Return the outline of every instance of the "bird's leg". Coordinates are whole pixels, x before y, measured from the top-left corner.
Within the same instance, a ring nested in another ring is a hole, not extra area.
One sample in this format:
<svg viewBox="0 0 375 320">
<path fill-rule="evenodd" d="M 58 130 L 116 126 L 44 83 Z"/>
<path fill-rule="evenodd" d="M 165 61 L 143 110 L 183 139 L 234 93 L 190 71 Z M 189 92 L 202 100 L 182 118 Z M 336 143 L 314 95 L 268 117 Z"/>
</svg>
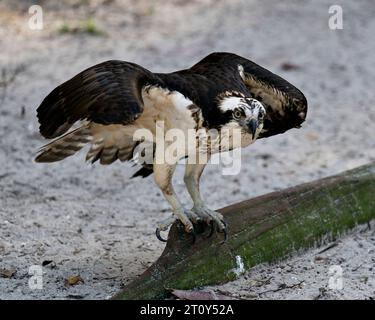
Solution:
<svg viewBox="0 0 375 320">
<path fill-rule="evenodd" d="M 165 231 L 177 218 L 183 224 L 186 232 L 190 233 L 194 232 L 192 220 L 197 217 L 194 213 L 186 212 L 177 197 L 172 185 L 172 177 L 176 167 L 176 164 L 172 165 L 164 163 L 162 164 L 154 163 L 153 169 L 154 171 L 154 178 L 156 183 L 161 190 L 164 196 L 171 206 L 173 211 L 174 217 L 175 218 L 171 217 L 160 223 L 157 229 L 156 234 L 159 239 L 162 240 L 160 237 L 160 231 Z"/>
<path fill-rule="evenodd" d="M 221 213 L 212 210 L 206 207 L 206 206 L 201 198 L 199 187 L 199 183 L 201 175 L 204 169 L 206 164 L 192 164 L 188 162 L 186 165 L 184 180 L 188 191 L 193 201 L 193 208 L 190 210 L 194 213 L 208 224 L 216 223 L 217 227 L 220 232 L 226 232 L 226 226 Z"/>
</svg>

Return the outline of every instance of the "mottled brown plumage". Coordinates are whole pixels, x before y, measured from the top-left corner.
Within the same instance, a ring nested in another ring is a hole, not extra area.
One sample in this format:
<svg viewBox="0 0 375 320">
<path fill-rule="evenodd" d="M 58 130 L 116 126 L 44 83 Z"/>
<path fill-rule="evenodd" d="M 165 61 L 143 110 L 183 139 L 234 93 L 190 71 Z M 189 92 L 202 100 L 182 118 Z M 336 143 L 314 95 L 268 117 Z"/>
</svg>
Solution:
<svg viewBox="0 0 375 320">
<path fill-rule="evenodd" d="M 40 124 L 40 133 L 47 138 L 54 138 L 66 132 L 76 121 L 85 119 L 102 124 L 131 124 L 143 111 L 142 90 L 146 85 L 153 85 L 180 92 L 194 102 L 202 111 L 207 127 L 214 128 L 219 126 L 227 121 L 227 117 L 217 109 L 216 98 L 220 93 L 236 91 L 255 98 L 263 103 L 267 108 L 267 116 L 263 130 L 258 138 L 266 137 L 284 132 L 289 129 L 300 126 L 306 117 L 307 107 L 307 102 L 302 92 L 285 80 L 269 71 L 250 61 L 237 55 L 229 53 L 212 53 L 189 69 L 163 74 L 153 73 L 136 64 L 120 61 L 107 61 L 89 68 L 74 77 L 56 88 L 45 98 L 37 110 L 37 114 Z M 243 67 L 244 78 L 241 78 L 238 65 Z"/>
<path fill-rule="evenodd" d="M 307 102 L 303 94 L 287 81 L 243 57 L 229 53 L 212 53 L 190 68 L 170 73 L 154 73 L 134 63 L 118 61 L 109 61 L 101 63 L 85 70 L 56 88 L 45 98 L 37 110 L 41 134 L 47 138 L 59 138 L 42 148 L 36 158 L 36 162 L 52 162 L 61 160 L 72 155 L 82 148 L 87 142 L 91 145 L 85 160 L 93 162 L 98 161 L 102 164 L 110 164 L 118 159 L 122 161 L 133 161 L 147 153 L 150 159 L 141 163 L 142 167 L 134 176 L 147 176 L 153 172 L 155 181 L 172 207 L 174 216 L 159 225 L 157 235 L 160 239 L 159 230 L 166 230 L 176 217 L 183 223 L 187 232 L 193 232 L 193 223 L 201 219 L 211 225 L 215 223 L 219 231 L 226 232 L 226 227 L 221 214 L 207 208 L 200 196 L 199 187 L 199 180 L 206 163 L 187 163 L 184 181 L 194 204 L 192 210 L 186 210 L 179 201 L 172 187 L 172 177 L 178 160 L 184 158 L 188 161 L 201 151 L 191 142 L 186 145 L 179 141 L 183 148 L 178 150 L 178 156 L 172 163 L 156 161 L 157 149 L 166 152 L 169 144 L 158 140 L 156 132 L 156 123 L 161 121 L 166 130 L 177 129 L 184 134 L 183 141 L 191 129 L 195 132 L 194 140 L 209 153 L 208 158 L 211 154 L 249 145 L 257 139 L 282 133 L 292 128 L 298 128 L 305 119 L 307 110 Z M 216 129 L 220 134 L 201 141 L 198 133 L 202 128 L 205 133 Z M 140 129 L 150 131 L 151 137 L 147 141 L 134 137 Z M 237 130 L 241 138 L 231 141 L 231 145 L 223 143 L 234 137 L 234 130 L 225 135 L 226 129 Z M 137 146 L 147 142 L 145 150 L 138 150 Z M 67 132 L 76 123 L 78 128 Z"/>
</svg>

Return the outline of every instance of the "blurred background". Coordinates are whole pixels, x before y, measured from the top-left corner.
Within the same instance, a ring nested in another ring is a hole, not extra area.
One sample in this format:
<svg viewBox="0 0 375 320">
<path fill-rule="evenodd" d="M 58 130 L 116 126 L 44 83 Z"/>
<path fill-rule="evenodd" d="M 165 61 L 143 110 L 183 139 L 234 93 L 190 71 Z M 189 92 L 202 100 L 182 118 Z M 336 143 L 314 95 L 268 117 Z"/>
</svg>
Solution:
<svg viewBox="0 0 375 320">
<path fill-rule="evenodd" d="M 34 164 L 33 159 L 37 150 L 46 142 L 39 136 L 35 110 L 45 96 L 56 86 L 93 64 L 112 59 L 135 62 L 155 72 L 168 72 L 189 67 L 212 51 L 229 51 L 243 56 L 282 76 L 304 92 L 309 103 L 307 120 L 301 129 L 260 141 L 242 151 L 242 168 L 239 176 L 223 176 L 218 166 L 210 165 L 204 173 L 201 187 L 207 203 L 215 209 L 262 194 L 337 173 L 374 160 L 375 156 L 375 93 L 374 89 L 375 73 L 375 6 L 372 0 L 351 1 L 305 0 L 272 1 L 268 0 L 231 1 L 215 0 L 169 1 L 100 0 L 26 1 L 0 0 L 0 269 L 5 270 L 0 278 L 0 298 L 105 298 L 142 272 L 161 254 L 164 245 L 155 240 L 154 232 L 157 222 L 169 216 L 169 207 L 154 184 L 152 178 L 133 180 L 128 179 L 134 171 L 129 164 L 116 163 L 108 167 L 84 164 L 84 153 L 56 164 Z M 309 286 L 299 290 L 292 289 L 260 296 L 258 291 L 265 287 L 252 285 L 243 277 L 238 284 L 244 291 L 243 298 L 316 298 L 325 284 L 325 278 L 320 278 L 327 266 L 323 261 L 312 267 L 309 254 L 298 263 L 292 263 L 294 277 L 302 277 Z M 365 231 L 347 239 L 341 250 L 333 251 L 330 263 L 340 262 L 354 268 L 352 264 L 361 262 L 363 269 L 374 264 L 375 232 Z M 333 298 L 362 298 L 374 293 L 373 273 L 368 267 L 360 276 L 370 274 L 370 281 L 362 282 L 354 275 L 350 280 L 353 285 L 333 294 Z M 44 290 L 31 290 L 27 285 L 29 266 L 45 264 Z M 343 28 L 333 30 L 329 26 L 331 5 L 340 5 L 343 15 Z M 42 7 L 43 28 L 35 31 L 35 12 L 28 12 L 32 4 Z M 259 279 L 272 272 L 274 279 L 285 280 L 280 268 L 254 271 Z M 182 184 L 183 167 L 178 167 L 176 189 L 185 202 L 189 201 Z M 79 274 L 85 282 L 71 287 L 64 285 L 66 278 Z M 239 292 L 235 284 L 233 291 Z"/>
</svg>

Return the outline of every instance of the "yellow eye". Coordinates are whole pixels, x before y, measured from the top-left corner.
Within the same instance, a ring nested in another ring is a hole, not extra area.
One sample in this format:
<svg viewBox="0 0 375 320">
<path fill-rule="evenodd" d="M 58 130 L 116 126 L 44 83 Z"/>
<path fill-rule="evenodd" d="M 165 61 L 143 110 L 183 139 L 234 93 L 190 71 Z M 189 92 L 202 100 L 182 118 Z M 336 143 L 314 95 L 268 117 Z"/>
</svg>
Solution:
<svg viewBox="0 0 375 320">
<path fill-rule="evenodd" d="M 234 109 L 233 116 L 234 118 L 238 119 L 242 117 L 242 113 L 241 110 L 237 109 L 235 111 Z"/>
<path fill-rule="evenodd" d="M 264 120 L 263 119 L 265 115 L 263 112 L 260 112 L 258 116 L 259 121 L 260 120 Z"/>
</svg>

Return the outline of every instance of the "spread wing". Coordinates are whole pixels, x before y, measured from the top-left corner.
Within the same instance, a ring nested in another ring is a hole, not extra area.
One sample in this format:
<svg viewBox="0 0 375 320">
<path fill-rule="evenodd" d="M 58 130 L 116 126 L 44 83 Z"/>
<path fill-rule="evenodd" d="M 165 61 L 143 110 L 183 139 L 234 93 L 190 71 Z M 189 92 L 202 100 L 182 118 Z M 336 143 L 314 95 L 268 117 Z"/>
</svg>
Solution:
<svg viewBox="0 0 375 320">
<path fill-rule="evenodd" d="M 107 61 L 85 70 L 53 90 L 43 101 L 37 110 L 41 134 L 47 138 L 59 137 L 41 148 L 35 160 L 39 162 L 52 162 L 59 161 L 76 153 L 87 144 L 91 144 L 85 160 L 93 162 L 100 160 L 100 164 L 110 164 L 118 159 L 122 161 L 131 161 L 136 154 L 136 148 L 139 142 L 133 139 L 134 127 L 128 125 L 133 123 L 142 114 L 145 104 L 152 108 L 157 106 L 157 113 L 166 103 L 179 109 L 192 103 L 189 99 L 174 90 L 170 89 L 160 76 L 132 63 L 117 61 Z M 138 124 L 145 127 L 155 124 L 146 117 L 145 123 L 141 118 Z M 147 166 L 136 174 L 145 176 L 151 172 Z M 66 133 L 72 125 L 81 120 L 86 120 L 81 122 L 77 128 Z"/>
<path fill-rule="evenodd" d="M 236 77 L 239 73 L 242 80 L 253 97 L 262 102 L 266 109 L 266 116 L 263 129 L 258 138 L 262 138 L 282 133 L 292 128 L 298 128 L 305 121 L 307 110 L 307 100 L 301 91 L 284 79 L 249 60 L 240 56 L 230 53 L 219 52 L 210 54 L 191 68 L 192 69 L 202 73 L 206 70 L 212 68 L 219 68 L 232 73 L 228 75 L 234 81 L 238 81 Z"/>
<path fill-rule="evenodd" d="M 100 124 L 121 124 L 125 125 L 134 121 L 143 112 L 142 88 L 147 85 L 162 85 L 162 81 L 158 76 L 138 65 L 126 62 L 113 60 L 104 62 L 89 68 L 83 71 L 53 90 L 43 101 L 37 110 L 37 114 L 40 125 L 40 131 L 43 136 L 47 138 L 53 138 L 62 135 L 77 121 L 85 119 Z"/>
</svg>

